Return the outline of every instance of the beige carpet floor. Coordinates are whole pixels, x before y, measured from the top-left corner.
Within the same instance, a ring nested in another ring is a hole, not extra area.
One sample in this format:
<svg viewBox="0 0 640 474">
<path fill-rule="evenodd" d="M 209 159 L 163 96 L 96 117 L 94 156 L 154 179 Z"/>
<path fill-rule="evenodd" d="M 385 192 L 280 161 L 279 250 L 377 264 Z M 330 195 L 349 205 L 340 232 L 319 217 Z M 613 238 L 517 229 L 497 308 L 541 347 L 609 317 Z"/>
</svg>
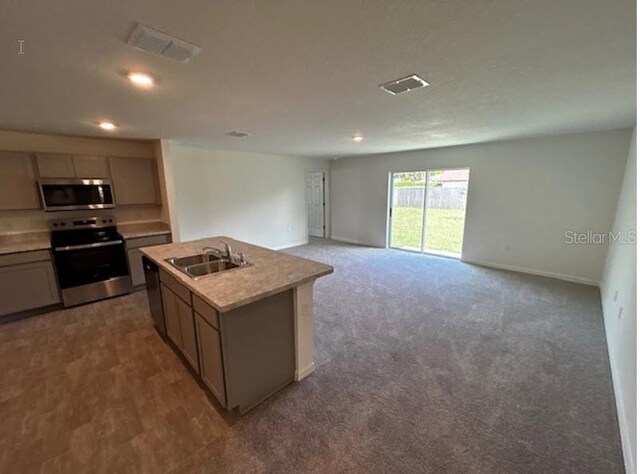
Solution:
<svg viewBox="0 0 640 474">
<path fill-rule="evenodd" d="M 377 473 L 450 472 L 511 473 L 574 472 L 615 473 L 623 470 L 598 288 L 471 266 L 454 260 L 335 243 L 316 242 L 289 252 L 335 265 L 336 273 L 316 283 L 317 371 L 302 383 L 291 385 L 244 416 L 228 414 L 207 398 L 188 372 L 152 328 L 144 292 L 0 325 L 0 472 L 102 472 L 319 473 L 356 472 Z"/>
</svg>

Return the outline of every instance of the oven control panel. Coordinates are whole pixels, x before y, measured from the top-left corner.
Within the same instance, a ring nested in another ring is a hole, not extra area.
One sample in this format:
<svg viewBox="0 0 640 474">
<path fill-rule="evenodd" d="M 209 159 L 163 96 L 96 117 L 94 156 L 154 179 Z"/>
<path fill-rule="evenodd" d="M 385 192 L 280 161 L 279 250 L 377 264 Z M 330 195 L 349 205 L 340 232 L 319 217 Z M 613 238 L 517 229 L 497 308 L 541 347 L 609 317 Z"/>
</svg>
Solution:
<svg viewBox="0 0 640 474">
<path fill-rule="evenodd" d="M 93 217 L 71 218 L 59 219 L 50 221 L 50 229 L 54 231 L 60 230 L 81 229 L 86 229 L 106 227 L 111 227 L 116 225 L 115 217 L 111 216 L 102 216 L 100 217 Z"/>
</svg>

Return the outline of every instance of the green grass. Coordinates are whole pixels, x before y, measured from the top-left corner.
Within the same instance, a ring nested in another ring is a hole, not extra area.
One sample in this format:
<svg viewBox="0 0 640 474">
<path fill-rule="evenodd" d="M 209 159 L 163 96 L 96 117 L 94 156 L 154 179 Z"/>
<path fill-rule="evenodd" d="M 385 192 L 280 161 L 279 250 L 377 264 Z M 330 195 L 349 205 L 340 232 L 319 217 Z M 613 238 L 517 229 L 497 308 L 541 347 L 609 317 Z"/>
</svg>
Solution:
<svg viewBox="0 0 640 474">
<path fill-rule="evenodd" d="M 425 246 L 425 252 L 429 250 L 457 254 L 461 254 L 464 220 L 464 210 L 456 209 L 427 209 L 427 228 Z M 393 220 L 391 240 L 391 247 L 415 250 L 420 251 L 423 214 L 423 210 L 419 208 L 398 207 L 393 209 Z"/>
</svg>

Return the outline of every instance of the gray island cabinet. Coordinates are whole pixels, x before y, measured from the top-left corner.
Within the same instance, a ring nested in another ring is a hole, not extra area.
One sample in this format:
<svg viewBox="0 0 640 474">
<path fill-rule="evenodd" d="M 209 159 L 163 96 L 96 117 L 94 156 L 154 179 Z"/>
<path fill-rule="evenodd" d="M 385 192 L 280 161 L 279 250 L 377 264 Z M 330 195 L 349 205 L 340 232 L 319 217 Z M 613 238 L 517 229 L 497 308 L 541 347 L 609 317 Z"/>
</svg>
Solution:
<svg viewBox="0 0 640 474">
<path fill-rule="evenodd" d="M 171 345 L 225 409 L 245 412 L 291 382 L 301 380 L 314 371 L 313 351 L 313 284 L 316 279 L 333 271 L 331 266 L 256 246 L 224 237 L 216 237 L 190 242 L 170 244 L 143 248 L 142 253 L 158 264 L 166 335 Z M 181 257 L 201 253 L 204 247 L 222 248 L 224 242 L 230 244 L 234 251 L 242 252 L 250 265 L 194 279 L 167 263 L 166 258 Z"/>
</svg>

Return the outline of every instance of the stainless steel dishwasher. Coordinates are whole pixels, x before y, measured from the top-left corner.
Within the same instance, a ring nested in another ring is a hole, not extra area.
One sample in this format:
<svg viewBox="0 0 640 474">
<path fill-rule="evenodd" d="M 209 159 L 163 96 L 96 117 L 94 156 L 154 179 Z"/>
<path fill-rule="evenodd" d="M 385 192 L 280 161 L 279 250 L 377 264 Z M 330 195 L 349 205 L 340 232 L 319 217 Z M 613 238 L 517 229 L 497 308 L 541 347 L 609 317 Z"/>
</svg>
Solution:
<svg viewBox="0 0 640 474">
<path fill-rule="evenodd" d="M 151 316 L 158 331 L 164 338 L 166 335 L 166 330 L 164 318 L 160 283 L 158 266 L 152 261 L 145 256 L 142 257 L 145 276 L 147 294 Z"/>
</svg>

